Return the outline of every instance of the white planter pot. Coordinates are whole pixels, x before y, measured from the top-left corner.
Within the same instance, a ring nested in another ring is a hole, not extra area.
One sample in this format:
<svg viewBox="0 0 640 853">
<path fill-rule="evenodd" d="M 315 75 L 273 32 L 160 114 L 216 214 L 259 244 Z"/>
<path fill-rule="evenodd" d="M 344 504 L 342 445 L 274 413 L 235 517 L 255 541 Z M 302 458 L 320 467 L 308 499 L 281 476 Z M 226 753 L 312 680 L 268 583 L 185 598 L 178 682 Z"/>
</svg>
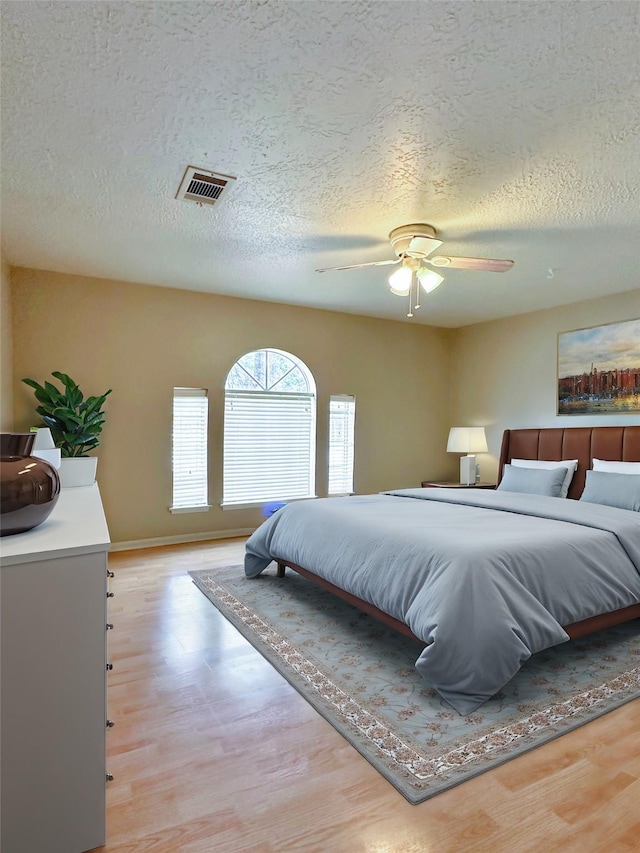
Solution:
<svg viewBox="0 0 640 853">
<path fill-rule="evenodd" d="M 95 482 L 98 457 L 80 457 L 66 458 L 62 457 L 60 465 L 59 474 L 62 488 L 89 486 Z"/>
<path fill-rule="evenodd" d="M 59 470 L 61 462 L 61 452 L 59 448 L 55 448 L 51 449 L 47 449 L 33 450 L 31 455 L 46 461 L 55 468 Z"/>
</svg>

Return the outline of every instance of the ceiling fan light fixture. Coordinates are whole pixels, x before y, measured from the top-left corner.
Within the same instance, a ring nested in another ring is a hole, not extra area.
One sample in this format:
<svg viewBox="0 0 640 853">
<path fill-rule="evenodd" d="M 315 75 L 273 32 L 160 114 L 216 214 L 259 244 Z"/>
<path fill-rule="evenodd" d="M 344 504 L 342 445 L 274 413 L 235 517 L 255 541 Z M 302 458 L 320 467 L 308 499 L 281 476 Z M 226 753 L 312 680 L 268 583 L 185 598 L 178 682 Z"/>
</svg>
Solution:
<svg viewBox="0 0 640 853">
<path fill-rule="evenodd" d="M 406 296 L 410 291 L 413 278 L 413 272 L 411 268 L 403 265 L 390 276 L 388 280 L 391 292 L 396 295 L 402 296 Z"/>
<path fill-rule="evenodd" d="M 426 293 L 430 293 L 434 290 L 444 281 L 444 277 L 433 271 L 426 268 L 420 268 L 417 272 L 417 277 L 422 287 Z"/>
</svg>

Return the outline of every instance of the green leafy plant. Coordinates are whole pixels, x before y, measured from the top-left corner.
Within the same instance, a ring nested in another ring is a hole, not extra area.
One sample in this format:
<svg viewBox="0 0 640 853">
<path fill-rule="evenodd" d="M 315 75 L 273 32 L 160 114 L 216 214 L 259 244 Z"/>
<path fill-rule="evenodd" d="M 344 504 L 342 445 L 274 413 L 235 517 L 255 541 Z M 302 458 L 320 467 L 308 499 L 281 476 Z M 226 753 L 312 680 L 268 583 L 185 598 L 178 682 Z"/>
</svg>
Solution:
<svg viewBox="0 0 640 853">
<path fill-rule="evenodd" d="M 100 396 L 91 396 L 86 399 L 76 383 L 66 374 L 56 371 L 51 374 L 64 386 L 62 391 L 52 383 L 47 381 L 42 385 L 32 379 L 26 378 L 21 381 L 34 389 L 36 399 L 40 404 L 36 409 L 45 426 L 49 428 L 55 445 L 60 448 L 62 457 L 79 457 L 86 456 L 99 445 L 99 437 L 105 421 L 103 407 L 107 395 L 111 393 L 112 388 Z"/>
</svg>

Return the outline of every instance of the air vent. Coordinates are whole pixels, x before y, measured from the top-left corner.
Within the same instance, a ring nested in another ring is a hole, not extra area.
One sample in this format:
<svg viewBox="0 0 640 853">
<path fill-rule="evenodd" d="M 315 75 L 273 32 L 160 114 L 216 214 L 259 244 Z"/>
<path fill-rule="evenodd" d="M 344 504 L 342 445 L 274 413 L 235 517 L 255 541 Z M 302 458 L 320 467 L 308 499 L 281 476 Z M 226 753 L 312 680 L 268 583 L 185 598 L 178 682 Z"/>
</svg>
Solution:
<svg viewBox="0 0 640 853">
<path fill-rule="evenodd" d="M 228 193 L 236 178 L 231 176 L 213 172 L 188 165 L 176 197 L 176 198 L 210 205 L 219 204 L 223 195 Z"/>
</svg>

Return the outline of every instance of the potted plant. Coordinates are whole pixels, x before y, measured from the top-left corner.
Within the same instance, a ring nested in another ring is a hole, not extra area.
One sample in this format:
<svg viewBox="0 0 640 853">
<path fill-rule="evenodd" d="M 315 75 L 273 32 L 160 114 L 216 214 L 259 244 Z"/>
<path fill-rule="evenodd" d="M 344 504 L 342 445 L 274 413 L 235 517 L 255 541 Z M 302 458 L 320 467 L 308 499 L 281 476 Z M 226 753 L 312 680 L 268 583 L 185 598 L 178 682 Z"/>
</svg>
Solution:
<svg viewBox="0 0 640 853">
<path fill-rule="evenodd" d="M 87 455 L 100 445 L 99 438 L 105 421 L 103 406 L 106 398 L 112 389 L 99 396 L 92 396 L 85 398 L 77 384 L 66 374 L 55 371 L 51 373 L 63 386 L 62 390 L 52 383 L 47 381 L 42 385 L 33 379 L 25 378 L 23 382 L 33 388 L 38 405 L 35 411 L 40 415 L 45 426 L 49 428 L 55 444 L 61 451 L 60 479 L 63 487 L 70 486 L 89 485 L 94 482 L 97 463 L 97 457 Z"/>
</svg>

